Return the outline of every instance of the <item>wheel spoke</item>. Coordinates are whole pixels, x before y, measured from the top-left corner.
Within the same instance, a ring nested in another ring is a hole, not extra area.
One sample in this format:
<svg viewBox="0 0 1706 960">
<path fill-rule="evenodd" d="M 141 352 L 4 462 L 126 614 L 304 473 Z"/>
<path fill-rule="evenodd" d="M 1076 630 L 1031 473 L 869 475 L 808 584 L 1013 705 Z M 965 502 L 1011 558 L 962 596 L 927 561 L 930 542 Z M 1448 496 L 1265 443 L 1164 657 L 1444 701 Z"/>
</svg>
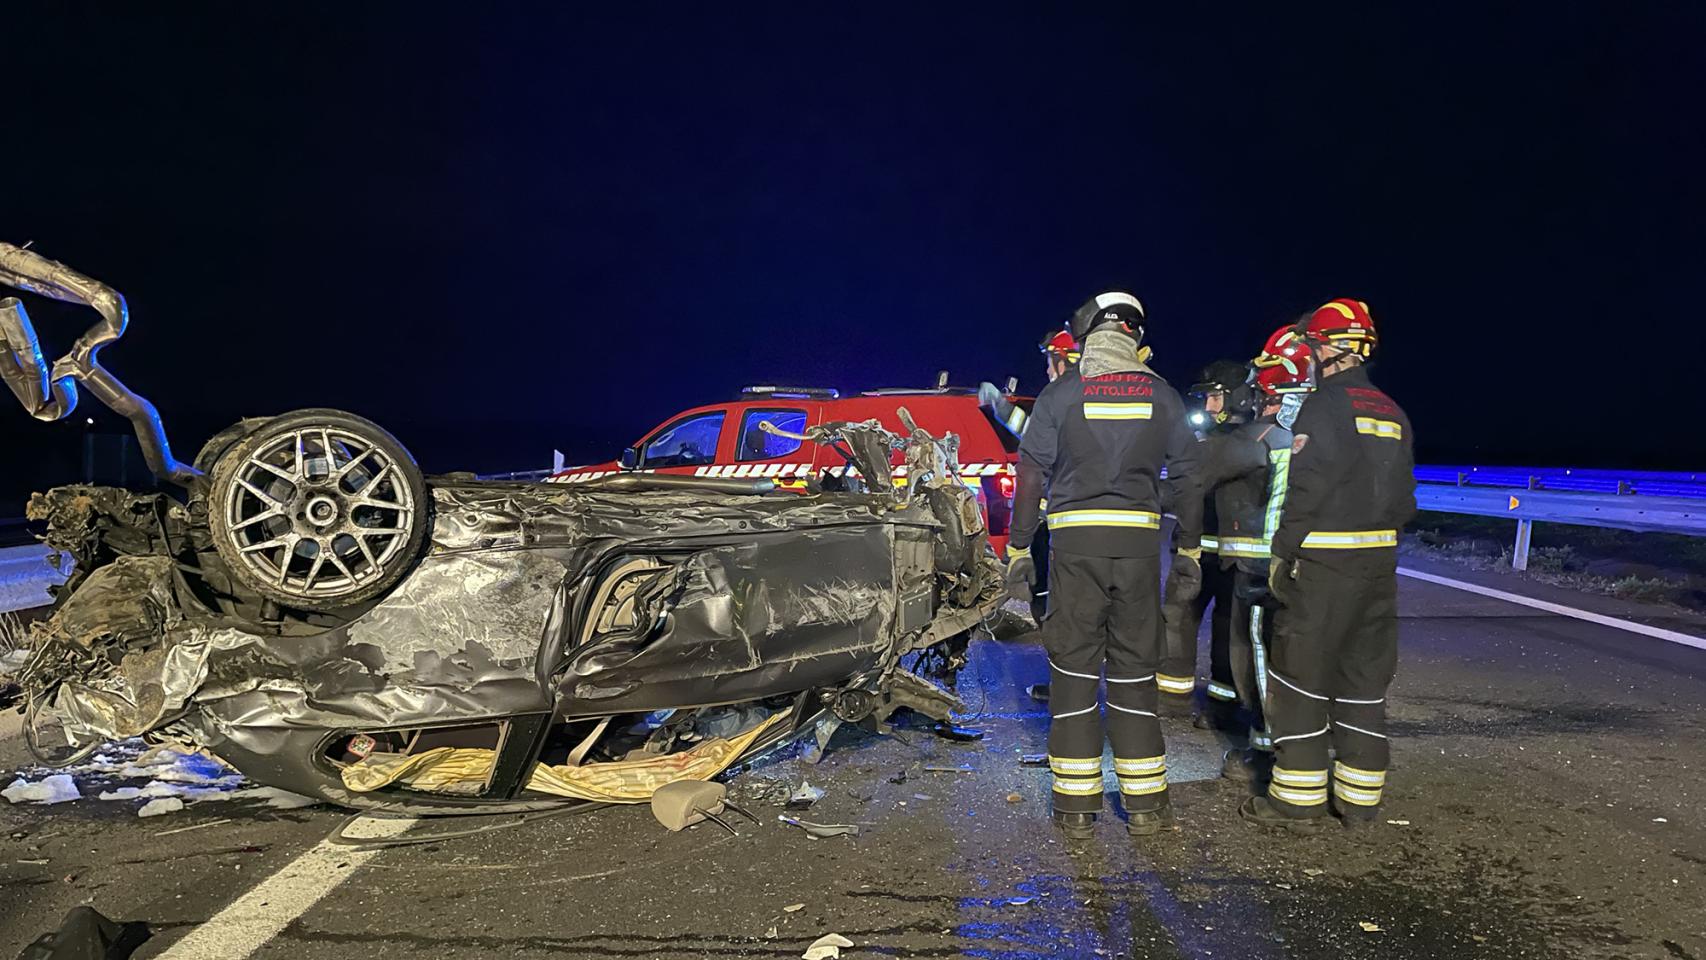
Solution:
<svg viewBox="0 0 1706 960">
<path fill-rule="evenodd" d="M 284 503 L 245 478 L 238 478 L 238 482 L 244 489 L 262 501 L 272 505 L 276 509 L 282 510 Z"/>
<path fill-rule="evenodd" d="M 280 547 L 289 547 L 294 545 L 289 535 L 286 536 L 273 539 L 264 542 L 246 545 L 241 548 L 240 553 L 249 554 Z"/>
<path fill-rule="evenodd" d="M 244 529 L 265 520 L 284 515 L 285 511 L 277 507 L 273 507 L 232 525 L 229 529 L 233 532 Z"/>
<path fill-rule="evenodd" d="M 312 589 L 316 579 L 325 563 L 326 549 L 324 545 L 316 541 L 319 548 L 304 581 L 303 590 L 306 592 Z"/>
<path fill-rule="evenodd" d="M 329 557 L 331 563 L 353 584 L 357 579 L 354 574 L 343 561 L 341 557 L 336 552 L 335 548 L 329 546 L 325 551 L 325 555 Z"/>
<path fill-rule="evenodd" d="M 335 479 L 340 480 L 357 466 L 365 461 L 369 457 L 376 452 L 376 448 L 370 448 L 352 457 L 343 467 L 336 472 Z"/>
<path fill-rule="evenodd" d="M 295 472 L 298 477 L 306 477 L 305 454 L 302 431 L 297 431 L 294 435 L 294 452 Z"/>
<path fill-rule="evenodd" d="M 354 538 L 364 558 L 368 564 L 370 572 L 377 573 L 380 567 L 379 562 L 366 540 L 366 535 L 362 533 L 356 533 Z"/>
<path fill-rule="evenodd" d="M 327 476 L 336 476 L 338 472 L 334 450 L 328 428 L 322 427 L 320 431 L 323 447 L 323 452 L 327 461 Z"/>
<path fill-rule="evenodd" d="M 272 464 L 263 459 L 257 457 L 250 460 L 250 464 L 261 468 L 288 482 L 295 483 L 298 478 L 294 476 L 283 468 Z"/>
</svg>

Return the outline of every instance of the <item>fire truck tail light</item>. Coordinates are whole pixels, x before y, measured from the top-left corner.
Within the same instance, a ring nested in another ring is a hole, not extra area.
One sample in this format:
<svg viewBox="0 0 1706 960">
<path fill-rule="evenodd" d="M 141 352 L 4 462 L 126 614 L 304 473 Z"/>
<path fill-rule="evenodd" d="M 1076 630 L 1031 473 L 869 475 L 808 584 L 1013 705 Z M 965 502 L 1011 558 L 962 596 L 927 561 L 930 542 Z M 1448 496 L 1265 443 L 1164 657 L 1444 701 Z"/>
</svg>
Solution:
<svg viewBox="0 0 1706 960">
<path fill-rule="evenodd" d="M 1010 474 L 1001 474 L 998 479 L 998 489 L 1001 497 L 1005 499 L 1012 499 L 1016 491 L 1016 480 L 1014 476 Z"/>
</svg>

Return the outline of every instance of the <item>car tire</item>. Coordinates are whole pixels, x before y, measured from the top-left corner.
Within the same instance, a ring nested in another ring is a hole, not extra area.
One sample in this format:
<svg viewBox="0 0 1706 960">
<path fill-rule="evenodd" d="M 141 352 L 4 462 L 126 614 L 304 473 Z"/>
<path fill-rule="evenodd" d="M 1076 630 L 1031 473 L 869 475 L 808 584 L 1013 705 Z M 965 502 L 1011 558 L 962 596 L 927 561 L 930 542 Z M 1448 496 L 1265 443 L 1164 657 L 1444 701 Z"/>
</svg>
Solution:
<svg viewBox="0 0 1706 960">
<path fill-rule="evenodd" d="M 375 600 L 403 579 L 421 555 L 430 523 L 430 499 L 421 471 L 405 447 L 384 429 L 360 416 L 333 409 L 305 409 L 260 422 L 215 453 L 208 493 L 208 521 L 214 545 L 237 584 L 281 605 L 298 610 L 334 613 Z"/>
</svg>

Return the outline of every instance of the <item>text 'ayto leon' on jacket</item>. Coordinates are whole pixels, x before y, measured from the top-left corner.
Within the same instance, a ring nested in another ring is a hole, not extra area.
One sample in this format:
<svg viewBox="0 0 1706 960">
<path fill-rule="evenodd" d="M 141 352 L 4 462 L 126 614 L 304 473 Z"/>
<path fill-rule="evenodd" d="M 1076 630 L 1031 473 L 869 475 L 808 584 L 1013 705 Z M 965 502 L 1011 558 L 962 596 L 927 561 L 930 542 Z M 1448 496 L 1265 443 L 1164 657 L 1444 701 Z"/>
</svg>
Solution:
<svg viewBox="0 0 1706 960">
<path fill-rule="evenodd" d="M 1010 545 L 1028 549 L 1046 496 L 1051 549 L 1067 553 L 1105 557 L 1158 556 L 1161 506 L 1160 475 L 1164 466 L 1173 474 L 1189 473 L 1188 457 L 1195 442 L 1177 392 L 1155 373 L 1145 368 L 1086 378 L 1075 368 L 1048 385 L 1037 398 L 1022 442 Z"/>
</svg>

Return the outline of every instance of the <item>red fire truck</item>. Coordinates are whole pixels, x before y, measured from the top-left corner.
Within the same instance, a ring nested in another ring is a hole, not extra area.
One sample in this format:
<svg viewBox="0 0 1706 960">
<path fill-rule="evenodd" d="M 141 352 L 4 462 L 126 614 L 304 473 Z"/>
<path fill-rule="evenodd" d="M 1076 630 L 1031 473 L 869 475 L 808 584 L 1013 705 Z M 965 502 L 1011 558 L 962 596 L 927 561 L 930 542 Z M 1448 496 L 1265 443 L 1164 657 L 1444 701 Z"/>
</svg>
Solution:
<svg viewBox="0 0 1706 960">
<path fill-rule="evenodd" d="M 766 421 L 786 432 L 797 433 L 824 422 L 877 420 L 890 431 L 905 432 L 897 411 L 904 406 L 919 426 L 934 434 L 953 433 L 960 437 L 961 478 L 978 494 L 994 546 L 1004 555 L 1015 483 L 1018 440 L 980 403 L 975 389 L 945 386 L 885 389 L 844 396 L 834 389 L 763 385 L 744 388 L 738 400 L 690 408 L 663 422 L 626 450 L 618 460 L 572 468 L 552 476 L 552 482 L 582 482 L 622 471 L 645 471 L 709 477 L 771 477 L 786 486 L 803 486 L 808 477 L 838 474 L 847 462 L 832 449 L 764 431 L 759 425 Z M 1011 396 L 1012 401 L 1028 409 L 1032 398 Z M 897 457 L 896 480 L 904 483 L 905 469 Z"/>
</svg>

